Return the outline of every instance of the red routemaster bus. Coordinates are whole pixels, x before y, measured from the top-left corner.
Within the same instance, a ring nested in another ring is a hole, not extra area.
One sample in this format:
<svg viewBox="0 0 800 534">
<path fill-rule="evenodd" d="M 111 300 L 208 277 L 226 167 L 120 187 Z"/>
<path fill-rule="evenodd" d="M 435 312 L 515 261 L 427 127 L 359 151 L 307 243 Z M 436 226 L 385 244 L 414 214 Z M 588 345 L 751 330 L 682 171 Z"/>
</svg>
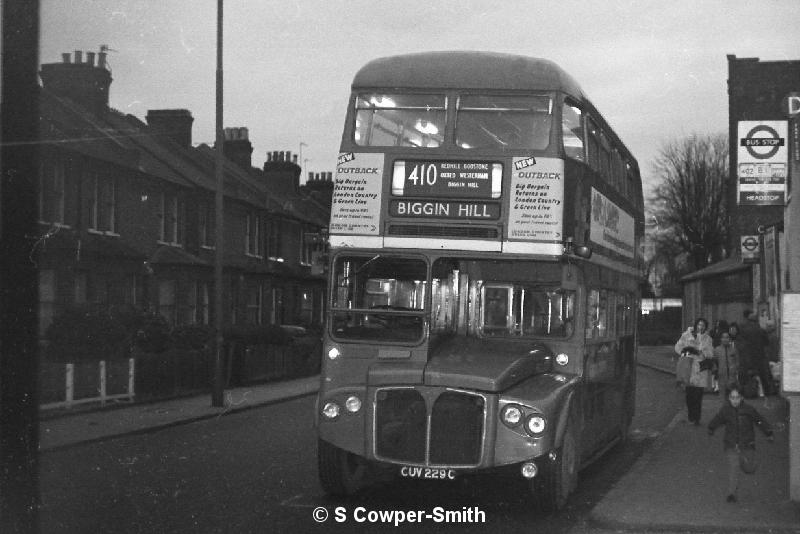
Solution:
<svg viewBox="0 0 800 534">
<path fill-rule="evenodd" d="M 506 54 L 471 52 L 435 52 L 380 58 L 365 65 L 354 77 L 337 167 L 329 232 L 329 314 L 324 335 L 324 353 L 316 416 L 319 474 L 322 487 L 331 494 L 350 494 L 385 476 L 446 480 L 481 472 L 514 473 L 528 481 L 535 501 L 546 511 L 561 508 L 576 485 L 578 471 L 625 437 L 634 412 L 637 310 L 642 273 L 643 199 L 637 162 L 569 74 L 550 61 Z"/>
</svg>

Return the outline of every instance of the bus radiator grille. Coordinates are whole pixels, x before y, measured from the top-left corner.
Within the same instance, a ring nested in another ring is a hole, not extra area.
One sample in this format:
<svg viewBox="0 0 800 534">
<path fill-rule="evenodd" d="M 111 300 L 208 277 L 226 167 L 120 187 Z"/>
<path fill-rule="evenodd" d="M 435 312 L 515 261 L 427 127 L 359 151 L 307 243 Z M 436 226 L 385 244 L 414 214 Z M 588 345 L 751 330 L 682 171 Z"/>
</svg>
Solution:
<svg viewBox="0 0 800 534">
<path fill-rule="evenodd" d="M 458 227 L 442 225 L 435 226 L 421 225 L 389 225 L 387 234 L 394 236 L 421 236 L 444 237 L 477 238 L 492 239 L 499 239 L 499 229 L 495 227 L 465 226 Z"/>
<path fill-rule="evenodd" d="M 477 466 L 481 460 L 485 413 L 485 402 L 482 396 L 456 391 L 434 392 L 429 390 L 424 396 L 420 391 L 410 388 L 386 389 L 377 391 L 375 419 L 375 454 L 378 459 L 415 464 L 461 466 Z M 428 403 L 433 405 L 428 419 Z M 430 429 L 426 426 L 430 419 Z"/>
<path fill-rule="evenodd" d="M 425 462 L 426 418 L 427 418 L 425 400 L 418 391 L 410 389 L 380 390 L 377 395 L 375 426 L 376 444 L 376 455 L 383 458 L 396 461 L 421 464 Z"/>
<path fill-rule="evenodd" d="M 480 462 L 483 436 L 484 412 L 484 399 L 480 396 L 458 392 L 449 391 L 444 393 L 437 398 L 433 407 L 431 419 L 430 446 L 429 456 L 431 465 L 476 465 Z"/>
</svg>

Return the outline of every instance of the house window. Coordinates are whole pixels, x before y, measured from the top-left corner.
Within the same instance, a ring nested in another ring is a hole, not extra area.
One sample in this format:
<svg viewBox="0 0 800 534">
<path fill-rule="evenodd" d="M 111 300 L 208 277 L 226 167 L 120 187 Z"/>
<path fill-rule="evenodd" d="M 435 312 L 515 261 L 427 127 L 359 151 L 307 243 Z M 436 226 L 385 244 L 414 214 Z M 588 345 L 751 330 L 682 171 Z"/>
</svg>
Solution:
<svg viewBox="0 0 800 534">
<path fill-rule="evenodd" d="M 65 169 L 62 162 L 56 162 L 48 161 L 41 164 L 39 168 L 39 220 L 43 222 L 48 222 L 65 224 Z"/>
<path fill-rule="evenodd" d="M 197 298 L 197 322 L 204 325 L 208 325 L 210 321 L 210 297 L 209 284 L 206 282 L 199 282 L 196 284 Z"/>
<path fill-rule="evenodd" d="M 197 321 L 197 288 L 195 282 L 186 286 L 185 291 L 181 292 L 180 297 L 180 305 L 178 309 L 178 313 L 177 324 L 182 325 L 195 324 Z"/>
<path fill-rule="evenodd" d="M 98 232 L 111 233 L 115 233 L 116 221 L 116 180 L 113 178 L 105 178 L 101 179 L 96 173 L 91 173 L 88 178 L 89 198 L 89 228 Z"/>
<path fill-rule="evenodd" d="M 316 249 L 316 243 L 315 234 L 309 226 L 301 232 L 300 240 L 301 246 L 300 256 L 302 265 L 310 265 L 313 263 L 314 253 Z"/>
<path fill-rule="evenodd" d="M 263 283 L 258 283 L 253 285 L 248 293 L 247 302 L 247 320 L 250 325 L 258 325 L 262 324 L 263 314 L 263 309 L 262 307 L 263 301 L 262 297 L 263 293 Z"/>
<path fill-rule="evenodd" d="M 56 276 L 54 270 L 39 270 L 39 308 L 38 312 L 39 318 L 39 337 L 43 338 L 47 329 L 52 322 L 54 312 L 56 297 Z"/>
<path fill-rule="evenodd" d="M 161 226 L 160 231 L 160 241 L 167 244 L 178 245 L 182 243 L 183 221 L 183 204 L 179 199 L 177 194 L 164 192 L 161 196 L 160 207 Z"/>
<path fill-rule="evenodd" d="M 300 291 L 300 318 L 301 324 L 309 325 L 313 323 L 314 313 L 315 295 L 313 289 L 303 288 Z"/>
<path fill-rule="evenodd" d="M 262 257 L 261 240 L 261 217 L 257 214 L 253 212 L 249 212 L 246 218 L 246 224 L 245 233 L 246 237 L 245 242 L 245 253 L 252 256 Z"/>
<path fill-rule="evenodd" d="M 201 202 L 199 209 L 199 242 L 202 247 L 213 248 L 215 241 L 215 214 L 214 207 L 211 202 Z"/>
<path fill-rule="evenodd" d="M 158 299 L 158 311 L 166 320 L 168 324 L 172 326 L 176 324 L 176 280 L 163 280 L 159 282 Z"/>
<path fill-rule="evenodd" d="M 139 304 L 141 287 L 140 275 L 134 274 L 130 274 L 125 276 L 124 292 L 122 296 L 124 304 L 135 306 Z"/>
<path fill-rule="evenodd" d="M 270 319 L 270 324 L 283 324 L 284 320 L 283 299 L 283 292 L 282 288 L 273 288 L 271 292 Z"/>
<path fill-rule="evenodd" d="M 281 220 L 276 218 L 269 221 L 267 248 L 267 256 L 272 260 L 277 260 L 282 257 L 281 252 Z"/>
</svg>

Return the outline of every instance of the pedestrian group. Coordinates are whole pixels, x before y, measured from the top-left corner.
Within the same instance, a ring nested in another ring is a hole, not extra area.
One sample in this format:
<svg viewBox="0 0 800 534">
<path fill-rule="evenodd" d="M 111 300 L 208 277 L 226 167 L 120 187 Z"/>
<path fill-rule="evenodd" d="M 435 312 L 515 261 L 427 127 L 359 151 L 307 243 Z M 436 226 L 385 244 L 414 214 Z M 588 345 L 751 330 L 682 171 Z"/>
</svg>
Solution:
<svg viewBox="0 0 800 534">
<path fill-rule="evenodd" d="M 742 399 L 777 394 L 777 389 L 771 373 L 768 352 L 769 338 L 757 315 L 750 310 L 745 310 L 741 324 L 718 321 L 709 334 L 707 319 L 699 318 L 681 336 L 675 346 L 675 351 L 679 356 L 676 366 L 676 378 L 679 385 L 684 388 L 688 419 L 695 426 L 700 426 L 703 394 L 707 392 L 721 392 L 725 401 L 720 409 L 708 423 L 708 433 L 713 436 L 716 429 L 725 426 L 723 444 L 728 467 L 727 502 L 736 502 L 740 471 L 751 475 L 756 469 L 754 427 L 758 427 L 772 441 L 772 429 L 768 422 L 750 405 Z"/>
</svg>

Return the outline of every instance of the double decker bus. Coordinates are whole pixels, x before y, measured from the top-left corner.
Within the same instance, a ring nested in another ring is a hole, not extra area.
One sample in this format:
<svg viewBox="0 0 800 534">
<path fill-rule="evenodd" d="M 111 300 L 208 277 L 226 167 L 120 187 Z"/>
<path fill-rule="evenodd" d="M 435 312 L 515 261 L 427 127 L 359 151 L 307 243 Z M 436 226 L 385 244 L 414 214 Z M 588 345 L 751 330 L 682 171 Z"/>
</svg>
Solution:
<svg viewBox="0 0 800 534">
<path fill-rule="evenodd" d="M 317 401 L 318 461 L 320 484 L 329 494 L 346 495 L 391 476 L 441 480 L 487 472 L 523 477 L 543 511 L 562 508 L 576 484 L 578 471 L 626 437 L 634 411 L 637 338 L 636 324 L 642 268 L 640 245 L 644 229 L 642 190 L 637 162 L 572 78 L 551 61 L 506 54 L 474 52 L 434 52 L 387 57 L 368 62 L 354 77 L 338 161 L 329 231 L 329 313 L 325 331 L 321 383 Z"/>
</svg>

